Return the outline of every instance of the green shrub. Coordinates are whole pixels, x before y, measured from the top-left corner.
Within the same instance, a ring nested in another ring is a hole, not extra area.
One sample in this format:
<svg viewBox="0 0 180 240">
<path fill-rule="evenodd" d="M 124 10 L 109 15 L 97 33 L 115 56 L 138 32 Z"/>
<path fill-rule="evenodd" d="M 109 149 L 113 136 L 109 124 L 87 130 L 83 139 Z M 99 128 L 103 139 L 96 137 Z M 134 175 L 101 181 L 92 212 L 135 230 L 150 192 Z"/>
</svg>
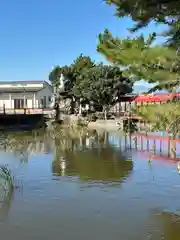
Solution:
<svg viewBox="0 0 180 240">
<path fill-rule="evenodd" d="M 102 112 L 98 112 L 95 114 L 97 119 L 101 120 L 104 119 L 104 113 Z"/>
<path fill-rule="evenodd" d="M 96 115 L 97 119 L 102 120 L 105 118 L 104 113 L 102 112 L 97 112 Z M 112 113 L 108 113 L 107 115 L 107 119 L 114 119 L 114 115 Z"/>
<path fill-rule="evenodd" d="M 95 122 L 97 119 L 97 117 L 95 113 L 91 113 L 93 114 L 89 114 L 87 117 L 87 121 L 90 122 Z"/>
</svg>

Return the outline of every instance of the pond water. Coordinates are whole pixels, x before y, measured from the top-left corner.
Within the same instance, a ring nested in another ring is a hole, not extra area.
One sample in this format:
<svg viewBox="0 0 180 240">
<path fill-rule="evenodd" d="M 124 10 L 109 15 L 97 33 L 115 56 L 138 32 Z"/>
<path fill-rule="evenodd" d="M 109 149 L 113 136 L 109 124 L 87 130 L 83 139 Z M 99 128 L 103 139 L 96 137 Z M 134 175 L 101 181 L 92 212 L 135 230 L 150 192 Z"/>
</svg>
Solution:
<svg viewBox="0 0 180 240">
<path fill-rule="evenodd" d="M 34 240 L 59 239 L 68 240 L 72 239 L 125 240 L 141 240 L 157 239 L 180 240 L 180 175 L 178 174 L 176 162 L 160 157 L 150 161 L 147 153 L 127 148 L 122 142 L 123 137 L 105 133 L 71 134 L 67 132 L 62 132 L 57 136 L 48 133 L 36 132 L 32 133 L 1 135 L 0 140 L 0 164 L 8 164 L 12 172 L 17 188 L 0 201 L 0 231 L 2 239 Z"/>
</svg>

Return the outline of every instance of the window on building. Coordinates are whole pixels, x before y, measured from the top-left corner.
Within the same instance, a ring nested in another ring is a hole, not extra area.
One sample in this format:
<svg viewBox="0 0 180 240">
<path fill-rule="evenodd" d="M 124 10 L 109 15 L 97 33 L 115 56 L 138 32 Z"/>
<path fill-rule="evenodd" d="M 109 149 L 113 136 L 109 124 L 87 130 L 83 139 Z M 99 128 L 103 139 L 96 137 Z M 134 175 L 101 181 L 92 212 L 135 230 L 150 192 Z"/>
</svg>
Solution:
<svg viewBox="0 0 180 240">
<path fill-rule="evenodd" d="M 41 101 L 41 108 L 44 104 L 44 102 L 42 98 Z"/>
<path fill-rule="evenodd" d="M 49 95 L 48 99 L 50 103 L 51 101 L 51 97 Z"/>
<path fill-rule="evenodd" d="M 21 109 L 25 107 L 24 104 L 24 99 L 14 99 L 14 108 L 17 109 Z"/>
<path fill-rule="evenodd" d="M 43 107 L 46 108 L 46 96 L 44 96 L 44 103 Z"/>
</svg>

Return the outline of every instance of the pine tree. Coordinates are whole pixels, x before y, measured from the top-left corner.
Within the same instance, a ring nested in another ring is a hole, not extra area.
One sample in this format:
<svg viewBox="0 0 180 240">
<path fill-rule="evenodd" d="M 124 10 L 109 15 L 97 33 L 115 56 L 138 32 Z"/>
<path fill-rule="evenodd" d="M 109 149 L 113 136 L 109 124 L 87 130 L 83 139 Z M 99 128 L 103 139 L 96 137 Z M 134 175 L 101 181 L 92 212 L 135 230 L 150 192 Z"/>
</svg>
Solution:
<svg viewBox="0 0 180 240">
<path fill-rule="evenodd" d="M 156 36 L 155 34 L 151 34 L 147 40 L 142 35 L 133 39 L 129 38 L 125 39 L 121 39 L 113 37 L 111 33 L 107 30 L 105 30 L 104 33 L 99 35 L 99 43 L 97 47 L 98 52 L 102 53 L 108 60 L 118 65 L 123 68 L 123 74 L 129 78 L 133 78 L 137 81 L 142 79 L 155 84 L 155 88 L 152 90 L 159 89 L 164 89 L 172 91 L 180 85 L 180 76 L 179 53 L 173 48 L 167 46 L 157 45 L 153 45 L 153 42 Z"/>
<path fill-rule="evenodd" d="M 135 23 L 134 27 L 130 29 L 133 32 L 143 27 L 146 27 L 149 23 L 153 21 L 160 24 L 165 24 L 169 27 L 167 32 L 166 33 L 167 38 L 168 36 L 169 44 L 171 44 L 177 46 L 179 46 L 180 42 L 180 1 L 174 0 L 105 0 L 107 4 L 114 5 L 116 8 L 116 15 L 121 18 L 126 16 L 131 17 L 131 18 Z"/>
</svg>

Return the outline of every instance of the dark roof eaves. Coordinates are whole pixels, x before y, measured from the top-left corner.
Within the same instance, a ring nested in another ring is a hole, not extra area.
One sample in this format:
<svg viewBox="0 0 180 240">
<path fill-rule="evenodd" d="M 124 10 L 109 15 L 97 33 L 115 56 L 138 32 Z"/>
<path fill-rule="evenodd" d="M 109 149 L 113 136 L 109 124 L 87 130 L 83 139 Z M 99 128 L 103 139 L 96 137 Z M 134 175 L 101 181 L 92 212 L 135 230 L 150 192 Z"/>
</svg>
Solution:
<svg viewBox="0 0 180 240">
<path fill-rule="evenodd" d="M 38 92 L 42 90 L 44 88 L 39 88 L 41 89 L 26 89 L 28 90 L 24 89 L 10 89 L 12 90 L 6 89 L 0 89 L 0 93 L 20 93 L 29 92 L 27 93 L 32 92 L 33 93 L 34 92 Z"/>
<path fill-rule="evenodd" d="M 44 83 L 50 86 L 51 88 L 52 86 L 52 85 L 46 81 L 44 80 L 25 80 L 21 81 L 0 81 L 0 85 L 7 84 L 24 84 L 22 83 L 27 84 L 40 83 L 44 84 Z"/>
</svg>

